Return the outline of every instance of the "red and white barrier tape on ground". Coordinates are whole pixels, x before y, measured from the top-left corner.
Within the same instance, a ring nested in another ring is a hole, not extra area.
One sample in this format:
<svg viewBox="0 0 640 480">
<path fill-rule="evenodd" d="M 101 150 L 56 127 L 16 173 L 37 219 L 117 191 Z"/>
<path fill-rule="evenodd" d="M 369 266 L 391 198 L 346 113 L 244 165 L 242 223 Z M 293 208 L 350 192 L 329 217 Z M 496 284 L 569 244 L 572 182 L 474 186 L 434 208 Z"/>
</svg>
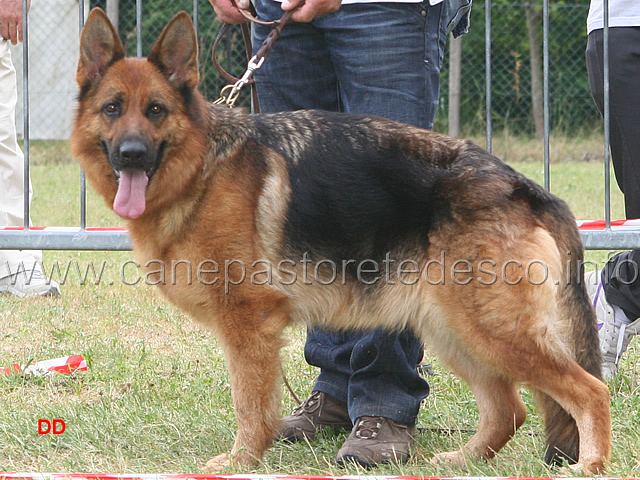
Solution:
<svg viewBox="0 0 640 480">
<path fill-rule="evenodd" d="M 440 478 L 428 477 L 394 476 L 323 476 L 289 475 L 247 474 L 212 475 L 198 474 L 194 475 L 180 474 L 77 474 L 52 473 L 0 473 L 0 480 L 123 480 L 415 480 L 440 480 Z M 458 480 L 452 477 L 445 480 Z"/>
<path fill-rule="evenodd" d="M 47 226 L 33 226 L 28 229 L 32 231 L 69 232 L 77 232 L 81 231 L 81 227 L 69 227 Z M 86 232 L 119 232 L 126 231 L 126 227 L 86 227 Z M 23 227 L 9 226 L 3 226 L 5 227 L 0 227 L 0 231 L 23 231 L 26 229 Z"/>
<path fill-rule="evenodd" d="M 0 367 L 0 374 L 8 375 L 14 373 L 18 373 L 31 374 L 37 376 L 42 376 L 54 373 L 70 374 L 78 370 L 87 371 L 87 364 L 85 359 L 80 355 L 72 355 L 38 362 L 28 365 L 24 365 L 14 364 L 9 367 Z M 0 480 L 2 477 L 0 473 Z"/>
<path fill-rule="evenodd" d="M 77 474 L 51 473 L 0 473 L 0 480 L 131 480 L 566 480 L 566 478 L 538 477 L 432 477 L 406 476 L 360 476 L 356 475 L 336 476 L 288 475 L 246 474 L 220 475 L 208 475 L 200 474 L 196 475 L 176 474 Z M 609 478 L 601 478 L 598 480 L 613 480 Z M 578 477 L 572 477 L 572 480 L 579 480 Z M 639 480 L 637 479 L 624 479 L 628 480 Z"/>
<path fill-rule="evenodd" d="M 640 228 L 640 219 L 633 219 L 631 220 L 613 220 L 610 222 L 612 230 L 631 230 Z M 577 225 L 580 230 L 604 230 L 606 226 L 605 220 L 577 220 Z M 49 227 L 35 226 L 30 228 L 31 231 L 46 232 L 77 232 L 81 231 L 81 227 Z M 84 230 L 88 232 L 126 232 L 126 227 L 88 227 Z M 5 231 L 23 231 L 25 227 L 6 226 L 0 228 L 0 232 Z"/>
</svg>

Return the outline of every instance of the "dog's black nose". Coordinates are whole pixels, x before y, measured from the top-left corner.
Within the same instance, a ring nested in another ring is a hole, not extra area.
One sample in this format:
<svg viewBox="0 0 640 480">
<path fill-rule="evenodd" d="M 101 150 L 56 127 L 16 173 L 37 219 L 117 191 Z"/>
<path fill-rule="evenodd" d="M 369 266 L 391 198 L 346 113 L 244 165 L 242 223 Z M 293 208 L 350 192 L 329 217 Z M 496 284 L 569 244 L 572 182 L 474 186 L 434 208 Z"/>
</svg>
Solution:
<svg viewBox="0 0 640 480">
<path fill-rule="evenodd" d="M 147 147 L 143 141 L 136 139 L 132 139 L 128 140 L 124 140 L 120 147 L 120 154 L 124 169 L 125 168 L 144 168 L 144 165 L 147 153 Z"/>
</svg>

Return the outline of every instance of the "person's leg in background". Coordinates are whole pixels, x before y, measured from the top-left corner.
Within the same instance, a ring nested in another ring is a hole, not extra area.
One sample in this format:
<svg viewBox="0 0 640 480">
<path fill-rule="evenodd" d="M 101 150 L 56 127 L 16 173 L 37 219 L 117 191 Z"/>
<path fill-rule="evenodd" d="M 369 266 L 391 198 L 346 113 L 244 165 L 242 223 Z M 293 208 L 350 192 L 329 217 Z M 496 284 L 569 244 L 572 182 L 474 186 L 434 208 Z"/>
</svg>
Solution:
<svg viewBox="0 0 640 480">
<path fill-rule="evenodd" d="M 640 27 L 616 27 L 609 30 L 610 44 L 616 48 L 609 48 L 610 96 L 610 145 L 616 180 L 624 196 L 626 218 L 631 219 L 640 218 L 640 127 L 637 120 L 637 113 L 640 108 L 640 94 L 638 90 L 640 79 Z M 587 278 L 587 285 L 596 309 L 603 357 L 603 373 L 607 379 L 616 375 L 620 358 L 628 346 L 632 337 L 640 331 L 640 250 L 634 250 L 615 255 L 605 266 L 599 279 Z M 589 33 L 586 55 L 588 71 L 593 98 L 600 112 L 604 115 L 604 87 L 603 30 L 599 29 Z"/>
<path fill-rule="evenodd" d="M 337 80 L 323 32 L 312 23 L 299 23 L 291 22 L 286 25 L 262 66 L 255 74 L 255 81 L 257 86 L 260 109 L 261 113 L 267 113 L 305 109 L 320 109 L 330 111 L 339 111 Z M 271 0 L 259 0 L 255 4 L 259 19 L 267 20 L 279 19 L 283 13 L 278 2 Z M 253 29 L 253 48 L 255 54 L 271 30 L 269 26 L 254 24 Z"/>
<path fill-rule="evenodd" d="M 289 24 L 256 77 L 261 112 L 317 108 L 353 113 L 374 114 L 424 127 L 431 127 L 437 108 L 440 69 L 444 44 L 444 32 L 441 37 L 440 7 L 431 8 L 426 4 L 399 4 L 393 8 L 382 4 L 345 5 L 338 12 L 320 17 L 310 24 Z M 353 460 L 366 465 L 383 461 L 405 461 L 408 456 L 408 440 L 415 424 L 420 402 L 428 393 L 428 384 L 415 372 L 422 355 L 422 344 L 410 331 L 397 335 L 381 331 L 335 333 L 313 328 L 308 333 L 305 349 L 306 360 L 321 369 L 311 396 L 285 420 L 280 435 L 290 439 L 315 436 L 318 426 L 348 427 L 350 419 L 356 423 L 351 436 L 338 454 L 338 461 Z M 282 15 L 278 2 L 262 1 L 257 4 L 258 15 L 264 19 L 273 19 Z M 259 48 L 269 29 L 255 26 L 254 48 Z"/>
<path fill-rule="evenodd" d="M 325 33 L 338 80 L 342 110 L 348 113 L 372 114 L 424 128 L 432 129 L 438 106 L 440 87 L 440 71 L 442 66 L 446 41 L 446 33 L 442 13 L 442 4 L 430 6 L 428 0 L 422 3 L 370 3 L 345 5 L 336 13 L 321 17 L 316 21 Z"/>
<path fill-rule="evenodd" d="M 24 226 L 24 173 L 23 154 L 17 140 L 15 120 L 15 111 L 17 99 L 16 73 L 11 58 L 8 41 L 2 40 L 0 44 L 0 203 L 0 226 Z M 0 293 L 7 293 L 22 297 L 42 295 L 55 295 L 60 293 L 58 285 L 45 277 L 41 270 L 42 252 L 37 250 L 0 250 Z"/>
<path fill-rule="evenodd" d="M 439 81 L 446 37 L 441 14 L 441 5 L 430 6 L 428 2 L 414 4 L 374 3 L 344 5 L 337 13 L 317 18 L 317 24 L 325 33 L 337 75 L 342 110 L 348 113 L 373 114 L 425 128 L 432 128 L 436 113 L 439 97 Z M 422 355 L 422 344 L 410 331 L 392 336 L 381 330 L 369 332 L 354 345 L 351 361 L 353 372 L 349 380 L 348 408 L 354 427 L 350 436 L 338 453 L 338 462 L 353 460 L 366 465 L 368 457 L 379 462 L 382 455 L 396 455 L 395 461 L 404 461 L 408 456 L 405 443 L 400 441 L 412 433 L 422 399 L 428 395 L 428 384 L 415 372 Z M 381 437 L 388 442 L 388 448 L 382 450 L 376 440 Z"/>
</svg>

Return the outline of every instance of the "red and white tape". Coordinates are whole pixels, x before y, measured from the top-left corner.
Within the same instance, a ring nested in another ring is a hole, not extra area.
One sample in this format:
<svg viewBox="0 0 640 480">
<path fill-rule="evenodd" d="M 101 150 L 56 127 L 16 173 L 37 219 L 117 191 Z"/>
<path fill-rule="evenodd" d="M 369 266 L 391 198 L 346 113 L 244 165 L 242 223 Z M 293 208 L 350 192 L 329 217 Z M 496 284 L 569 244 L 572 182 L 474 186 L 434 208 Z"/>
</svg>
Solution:
<svg viewBox="0 0 640 480">
<path fill-rule="evenodd" d="M 78 370 L 87 371 L 87 364 L 82 355 L 72 355 L 53 359 L 36 362 L 29 365 L 24 365 L 14 364 L 9 367 L 0 367 L 0 374 L 8 375 L 14 373 L 18 373 L 31 374 L 37 376 L 42 376 L 54 373 L 70 374 Z"/>
<path fill-rule="evenodd" d="M 612 230 L 632 230 L 640 228 L 640 219 L 632 219 L 630 220 L 613 220 L 610 222 Z M 592 231 L 593 230 L 604 230 L 606 227 L 606 222 L 603 220 L 578 220 L 577 223 L 579 229 Z"/>
<path fill-rule="evenodd" d="M 630 219 L 628 220 L 611 220 L 610 225 L 613 230 L 627 230 L 640 229 L 640 219 Z M 577 225 L 580 230 L 603 230 L 607 227 L 605 220 L 577 220 Z M 75 227 L 35 226 L 28 229 L 32 231 L 45 232 L 77 232 L 81 231 L 81 227 Z M 128 230 L 124 227 L 86 227 L 85 231 L 90 232 L 125 232 Z M 24 231 L 25 227 L 6 226 L 0 228 L 0 232 L 5 231 Z"/>
<path fill-rule="evenodd" d="M 215 475 L 157 474 L 99 474 L 31 473 L 0 473 L 0 480 L 131 480 L 566 480 L 566 478 L 542 477 L 498 477 L 435 477 L 413 476 L 360 476 L 356 475 L 336 476 L 290 475 L 248 474 Z M 613 478 L 600 478 L 600 480 L 613 480 Z M 579 477 L 572 477 L 572 480 L 579 480 Z M 630 478 L 624 480 L 639 480 Z"/>
<path fill-rule="evenodd" d="M 33 226 L 28 229 L 31 231 L 58 232 L 77 232 L 81 231 L 81 227 L 69 227 L 47 226 Z M 128 230 L 124 227 L 87 227 L 84 229 L 88 232 L 121 232 Z M 0 227 L 0 231 L 24 231 L 26 227 L 8 226 Z"/>
</svg>

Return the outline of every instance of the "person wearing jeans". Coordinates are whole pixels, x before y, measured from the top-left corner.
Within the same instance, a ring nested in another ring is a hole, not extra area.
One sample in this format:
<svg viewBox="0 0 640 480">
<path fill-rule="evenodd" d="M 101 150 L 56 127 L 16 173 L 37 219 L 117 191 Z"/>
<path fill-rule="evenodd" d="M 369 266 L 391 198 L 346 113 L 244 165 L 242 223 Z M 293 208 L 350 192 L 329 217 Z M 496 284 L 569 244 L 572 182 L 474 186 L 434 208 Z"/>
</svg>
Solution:
<svg viewBox="0 0 640 480">
<path fill-rule="evenodd" d="M 306 0 L 303 6 L 295 12 L 255 77 L 261 113 L 311 109 L 375 115 L 425 128 L 432 128 L 438 105 L 440 74 L 447 35 L 452 30 L 457 37 L 467 31 L 471 0 L 441 0 L 378 2 L 355 0 Z M 321 369 L 309 398 L 289 416 L 284 418 L 278 436 L 291 441 L 314 438 L 320 428 L 330 427 L 352 431 L 335 458 L 338 463 L 353 462 L 366 466 L 390 462 L 405 463 L 409 456 L 409 446 L 421 401 L 429 394 L 428 383 L 417 374 L 417 366 L 423 355 L 422 345 L 412 332 L 389 333 L 383 330 L 335 332 L 313 327 L 307 333 L 305 356 L 307 362 Z M 294 9 L 296 0 L 258 0 L 253 3 L 259 19 L 271 21 L 281 17 L 284 9 Z M 229 23 L 239 23 L 245 20 L 228 0 L 210 0 L 220 19 Z M 253 28 L 253 48 L 258 51 L 271 27 L 256 24 Z"/>
</svg>

